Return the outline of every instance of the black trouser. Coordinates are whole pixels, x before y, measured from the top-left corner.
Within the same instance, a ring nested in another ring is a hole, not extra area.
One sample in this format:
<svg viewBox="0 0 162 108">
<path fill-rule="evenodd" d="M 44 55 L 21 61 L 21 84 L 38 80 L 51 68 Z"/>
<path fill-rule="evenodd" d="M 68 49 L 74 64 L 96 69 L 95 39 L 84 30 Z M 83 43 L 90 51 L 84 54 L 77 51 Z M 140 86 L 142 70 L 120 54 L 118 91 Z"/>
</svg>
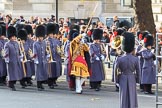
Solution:
<svg viewBox="0 0 162 108">
<path fill-rule="evenodd" d="M 32 78 L 31 77 L 27 77 L 25 78 L 27 83 L 28 84 L 32 84 L 32 80 L 31 82 Z"/>
<path fill-rule="evenodd" d="M 14 86 L 16 83 L 16 81 L 8 81 L 8 85 L 10 88 L 14 88 L 16 86 Z"/>
<path fill-rule="evenodd" d="M 25 85 L 26 78 L 22 78 L 20 81 L 21 86 L 22 85 Z"/>
<path fill-rule="evenodd" d="M 56 84 L 56 82 L 58 78 L 59 77 L 53 78 L 54 80 L 54 84 Z"/>
<path fill-rule="evenodd" d="M 103 81 L 92 81 L 94 82 L 90 81 L 90 85 L 92 89 L 93 88 L 96 89 L 101 87 L 101 82 Z"/>
<path fill-rule="evenodd" d="M 6 76 L 2 76 L 1 78 L 0 76 L 0 83 L 6 84 Z"/>
<path fill-rule="evenodd" d="M 152 92 L 152 84 L 143 84 L 144 86 L 144 91 L 148 92 Z"/>
<path fill-rule="evenodd" d="M 2 76 L 2 83 L 6 83 L 6 76 Z"/>
<path fill-rule="evenodd" d="M 45 82 L 43 81 L 37 81 L 37 88 L 42 88 L 43 86 L 41 85 Z"/>
<path fill-rule="evenodd" d="M 14 88 L 16 86 L 14 86 L 16 83 L 16 81 L 10 81 L 9 80 L 8 85 L 10 88 Z M 20 85 L 22 86 L 26 86 L 24 77 L 21 81 L 20 79 Z"/>
<path fill-rule="evenodd" d="M 54 83 L 55 79 L 53 78 L 48 78 L 48 86 L 54 86 Z"/>
<path fill-rule="evenodd" d="M 142 89 L 144 89 L 144 84 L 140 84 L 140 89 L 144 90 Z"/>
</svg>

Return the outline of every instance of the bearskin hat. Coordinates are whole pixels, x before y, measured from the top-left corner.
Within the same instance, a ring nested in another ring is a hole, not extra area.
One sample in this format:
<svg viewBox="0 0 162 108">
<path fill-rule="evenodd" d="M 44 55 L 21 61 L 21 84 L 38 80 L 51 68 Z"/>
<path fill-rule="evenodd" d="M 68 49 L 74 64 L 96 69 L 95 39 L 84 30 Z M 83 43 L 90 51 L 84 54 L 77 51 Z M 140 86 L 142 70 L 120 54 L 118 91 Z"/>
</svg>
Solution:
<svg viewBox="0 0 162 108">
<path fill-rule="evenodd" d="M 27 31 L 24 29 L 22 29 L 18 31 L 18 38 L 22 39 L 20 40 L 25 40 L 26 42 L 27 38 Z"/>
<path fill-rule="evenodd" d="M 80 34 L 79 33 L 78 31 L 74 29 L 75 30 L 70 30 L 69 35 L 69 40 L 71 41 Z"/>
<path fill-rule="evenodd" d="M 145 47 L 149 46 L 153 46 L 153 44 L 154 40 L 152 35 L 151 34 L 147 34 L 144 38 L 144 45 Z"/>
<path fill-rule="evenodd" d="M 130 53 L 134 50 L 135 44 L 135 35 L 134 37 L 133 33 L 126 32 L 121 35 L 123 35 L 122 44 L 122 50 L 128 53 Z"/>
<path fill-rule="evenodd" d="M 35 33 L 36 37 L 45 37 L 46 33 L 46 27 L 44 25 L 40 25 L 36 27 Z"/>
<path fill-rule="evenodd" d="M 25 25 L 24 28 L 27 32 L 28 36 L 29 34 L 33 35 L 33 30 L 31 25 Z"/>
<path fill-rule="evenodd" d="M 7 30 L 7 35 L 9 39 L 13 36 L 17 36 L 16 28 L 12 26 L 9 26 Z"/>
<path fill-rule="evenodd" d="M 93 34 L 93 40 L 101 40 L 101 39 L 103 35 L 103 30 L 98 28 L 96 29 L 94 29 Z"/>
<path fill-rule="evenodd" d="M 5 36 L 6 36 L 6 26 L 5 25 L 1 25 L 2 31 L 2 35 Z"/>
<path fill-rule="evenodd" d="M 79 31 L 80 29 L 79 25 L 73 25 L 71 26 L 70 26 L 69 39 L 71 41 L 76 37 L 79 35 Z"/>
<path fill-rule="evenodd" d="M 151 34 L 147 31 L 145 31 L 141 34 L 143 35 L 143 40 L 144 38 L 144 37 L 148 35 L 149 34 Z"/>
<path fill-rule="evenodd" d="M 51 34 L 55 34 L 54 33 L 56 29 L 56 25 L 51 23 L 48 23 L 47 26 L 47 35 Z"/>
</svg>

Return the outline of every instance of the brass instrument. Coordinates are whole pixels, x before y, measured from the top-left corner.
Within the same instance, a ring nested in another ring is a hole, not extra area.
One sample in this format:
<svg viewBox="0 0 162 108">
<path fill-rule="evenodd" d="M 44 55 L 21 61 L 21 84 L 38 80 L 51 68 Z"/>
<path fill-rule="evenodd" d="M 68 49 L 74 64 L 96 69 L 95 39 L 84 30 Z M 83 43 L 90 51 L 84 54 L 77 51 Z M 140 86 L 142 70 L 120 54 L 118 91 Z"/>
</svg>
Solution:
<svg viewBox="0 0 162 108">
<path fill-rule="evenodd" d="M 61 57 L 64 57 L 64 53 L 63 46 L 60 46 L 58 44 L 56 49 L 58 54 L 60 54 Z"/>
<path fill-rule="evenodd" d="M 50 41 L 49 43 L 48 39 L 45 39 L 46 45 L 46 53 L 49 54 L 50 54 L 50 58 L 48 60 L 48 73 L 50 77 L 51 75 L 51 71 L 52 73 L 51 67 L 51 63 L 54 62 L 51 49 L 50 45 Z"/>
<path fill-rule="evenodd" d="M 101 51 L 102 54 L 106 54 L 106 48 L 104 43 L 100 43 Z"/>
<path fill-rule="evenodd" d="M 46 50 L 47 54 L 50 54 L 50 59 L 48 61 L 49 63 L 54 62 L 51 49 L 50 44 L 50 43 L 46 38 L 45 42 L 46 40 Z"/>
<path fill-rule="evenodd" d="M 33 52 L 31 48 L 29 48 L 28 53 L 31 58 L 33 57 Z"/>
<path fill-rule="evenodd" d="M 123 37 L 122 39 L 122 36 L 117 36 L 112 40 L 111 44 L 111 48 L 115 49 L 119 49 L 117 48 L 121 47 Z"/>
<path fill-rule="evenodd" d="M 22 64 L 24 75 L 26 78 L 26 73 L 25 62 L 27 62 L 26 54 L 24 48 L 22 41 L 19 37 L 17 40 L 17 41 L 19 45 L 19 49 L 21 54 L 23 54 L 23 59 Z"/>
</svg>

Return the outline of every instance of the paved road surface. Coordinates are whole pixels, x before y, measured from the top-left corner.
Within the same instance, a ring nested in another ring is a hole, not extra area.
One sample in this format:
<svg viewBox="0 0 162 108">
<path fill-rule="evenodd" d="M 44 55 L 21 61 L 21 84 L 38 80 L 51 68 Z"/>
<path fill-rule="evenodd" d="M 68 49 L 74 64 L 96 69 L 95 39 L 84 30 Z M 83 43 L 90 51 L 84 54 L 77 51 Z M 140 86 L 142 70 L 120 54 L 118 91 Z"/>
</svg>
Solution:
<svg viewBox="0 0 162 108">
<path fill-rule="evenodd" d="M 17 91 L 11 91 L 6 87 L 4 87 L 0 86 L 0 108 L 119 108 L 119 93 L 115 91 L 115 89 L 114 84 L 109 81 L 105 81 L 102 86 L 102 90 L 98 92 L 90 89 L 89 88 L 87 84 L 84 88 L 84 91 L 82 95 L 75 94 L 75 92 L 73 91 L 69 91 L 67 84 L 64 79 L 62 79 L 58 81 L 59 86 L 54 88 L 53 90 L 49 89 L 47 85 L 45 85 L 45 91 L 37 91 L 37 89 L 35 83 L 33 87 L 27 87 L 26 89 L 22 89 L 19 84 L 19 83 L 16 85 Z M 138 91 L 138 94 L 139 108 L 155 108 L 155 95 L 145 95 L 142 93 Z M 160 98 L 162 101 L 162 91 L 160 91 Z"/>
</svg>

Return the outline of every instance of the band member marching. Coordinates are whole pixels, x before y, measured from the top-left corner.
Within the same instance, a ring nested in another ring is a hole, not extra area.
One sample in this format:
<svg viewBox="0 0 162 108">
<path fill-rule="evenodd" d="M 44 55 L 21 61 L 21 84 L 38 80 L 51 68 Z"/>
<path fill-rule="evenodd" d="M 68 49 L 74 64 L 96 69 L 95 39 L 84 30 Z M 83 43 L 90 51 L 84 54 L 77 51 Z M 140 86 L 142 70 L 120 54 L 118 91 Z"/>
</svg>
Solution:
<svg viewBox="0 0 162 108">
<path fill-rule="evenodd" d="M 28 36 L 27 37 L 26 44 L 28 45 L 26 45 L 28 48 L 28 52 L 26 53 L 30 56 L 27 56 L 27 59 L 30 60 L 30 63 L 32 70 L 31 69 L 32 75 L 27 77 L 26 79 L 28 87 L 29 86 L 31 86 L 33 84 L 31 80 L 33 79 L 31 78 L 33 74 L 34 75 L 35 75 L 35 71 L 34 62 L 31 58 L 30 55 L 32 55 L 33 51 L 33 46 L 34 40 L 32 39 L 33 37 L 33 30 L 31 25 L 25 25 L 24 28 L 27 32 Z"/>
<path fill-rule="evenodd" d="M 123 30 L 125 29 L 120 28 L 118 28 L 116 32 L 117 36 L 116 34 L 116 38 L 115 36 L 111 42 L 111 44 L 110 55 L 115 57 L 113 62 L 112 73 L 112 82 L 116 82 L 114 80 L 114 69 L 115 63 L 118 57 L 122 56 L 124 52 L 122 51 L 121 46 L 122 42 L 122 38 L 121 34 L 126 31 Z M 119 91 L 119 84 L 117 83 L 115 83 L 116 87 L 115 85 L 116 89 L 116 91 Z"/>
<path fill-rule="evenodd" d="M 17 33 L 16 32 L 16 28 L 12 26 L 9 26 L 7 31 L 8 37 L 8 38 L 10 41 L 5 44 L 5 61 L 7 65 L 8 82 L 9 89 L 10 88 L 12 88 L 10 89 L 14 91 L 16 90 L 14 84 L 17 82 L 15 81 L 20 81 L 20 83 L 24 89 L 25 85 L 26 86 L 23 81 L 23 79 L 22 81 L 24 75 L 22 71 L 22 66 L 20 58 L 21 60 L 23 57 L 22 53 L 21 53 L 19 45 L 16 40 Z"/>
<path fill-rule="evenodd" d="M 35 72 L 36 72 L 35 74 L 37 83 L 37 87 L 39 91 L 44 90 L 44 88 L 42 84 L 46 81 L 47 81 L 48 77 L 48 73 L 47 70 L 48 70 L 47 66 L 48 62 L 47 64 L 47 59 L 49 56 L 49 50 L 46 45 L 46 42 L 42 39 L 44 39 L 46 33 L 46 29 L 45 26 L 41 25 L 40 25 L 38 26 L 37 27 L 35 33 L 35 34 L 38 39 L 39 40 L 35 42 L 33 46 L 33 53 L 34 57 L 33 55 L 35 66 Z"/>
<path fill-rule="evenodd" d="M 105 81 L 105 76 L 103 63 L 102 62 L 105 58 L 106 57 L 106 53 L 102 53 L 101 45 L 100 41 L 102 37 L 103 33 L 103 30 L 101 29 L 94 29 L 93 34 L 93 44 L 90 45 L 90 51 L 91 63 L 92 75 L 90 77 L 90 84 L 91 88 L 97 90 L 95 91 L 99 91 L 101 86 L 101 83 L 104 79 Z"/>
<path fill-rule="evenodd" d="M 48 24 L 47 25 L 47 33 L 48 39 L 45 41 L 47 42 L 49 47 L 50 47 L 50 53 L 51 51 L 50 56 L 50 58 L 48 62 L 48 85 L 50 89 L 54 89 L 54 86 L 56 74 L 57 69 L 56 66 L 56 62 L 54 58 L 54 54 L 56 49 L 54 48 L 55 40 L 53 37 L 54 37 L 54 32 L 56 27 L 55 24 L 50 23 Z"/>
<path fill-rule="evenodd" d="M 71 41 L 70 46 L 69 64 L 69 74 L 70 76 L 74 76 L 75 77 L 76 91 L 77 94 L 81 94 L 82 92 L 82 85 L 87 77 L 91 76 L 90 75 L 87 63 L 86 62 L 84 52 L 88 52 L 89 50 L 88 46 L 84 43 L 81 42 L 82 36 L 80 35 L 78 36 L 77 36 Z"/>
<path fill-rule="evenodd" d="M 7 41 L 7 39 L 5 39 L 6 35 L 6 30 L 5 25 L 1 25 L 0 30 L 0 85 L 6 85 L 6 81 L 7 71 L 6 64 L 4 58 L 4 46 Z"/>
<path fill-rule="evenodd" d="M 146 35 L 150 33 L 146 31 L 142 32 L 138 31 L 140 32 L 137 32 L 138 41 L 141 43 L 137 46 L 136 53 L 136 55 L 139 56 L 140 64 L 141 77 L 142 77 L 142 69 L 144 61 L 143 57 L 139 55 L 142 55 L 140 53 L 143 49 L 144 48 L 144 44 L 143 40 Z M 141 92 L 144 92 L 144 88 L 143 83 L 142 85 L 140 81 L 140 86 Z M 143 78 L 141 78 L 141 79 L 142 79 Z"/>
<path fill-rule="evenodd" d="M 115 75 L 114 73 L 115 78 L 115 82 L 118 83 L 119 83 L 120 103 L 120 108 L 138 108 L 137 94 L 136 87 L 136 82 L 139 82 L 140 80 L 140 70 L 139 61 L 138 57 L 136 57 L 131 53 L 134 51 L 135 43 L 135 37 L 132 33 L 126 32 L 123 35 L 122 46 L 122 50 L 126 52 L 126 53 L 122 55 L 123 56 L 117 58 L 115 65 Z"/>
<path fill-rule="evenodd" d="M 142 71 L 141 80 L 141 84 L 143 84 L 144 88 L 144 93 L 147 94 L 155 94 L 152 91 L 152 84 L 155 84 L 156 80 L 156 74 L 154 62 L 155 58 L 154 50 L 151 49 L 153 45 L 153 36 L 151 34 L 147 34 L 144 38 L 144 45 L 145 49 L 144 47 L 141 51 L 137 52 L 140 54 L 138 55 L 142 57 L 144 61 L 143 62 Z"/>
<path fill-rule="evenodd" d="M 75 84 L 76 86 L 75 81 L 75 77 L 70 75 L 70 68 L 69 70 L 70 62 L 70 44 L 73 39 L 79 35 L 79 33 L 80 29 L 78 25 L 71 25 L 70 30 L 68 35 L 68 39 L 65 44 L 64 46 L 65 60 L 64 65 L 65 63 L 64 73 L 66 76 L 66 78 L 68 82 L 70 90 L 73 90 L 71 91 L 75 90 L 76 87 Z"/>
<path fill-rule="evenodd" d="M 33 70 L 30 63 L 31 58 L 29 54 L 29 51 L 30 49 L 27 42 L 26 43 L 27 37 L 27 33 L 25 29 L 22 29 L 18 31 L 18 37 L 19 47 L 20 47 L 23 54 L 23 58 L 21 62 L 22 62 L 22 66 L 24 75 L 23 81 L 26 82 L 27 82 L 28 86 L 30 82 L 31 84 L 30 79 L 32 76 L 32 70 Z"/>
</svg>

